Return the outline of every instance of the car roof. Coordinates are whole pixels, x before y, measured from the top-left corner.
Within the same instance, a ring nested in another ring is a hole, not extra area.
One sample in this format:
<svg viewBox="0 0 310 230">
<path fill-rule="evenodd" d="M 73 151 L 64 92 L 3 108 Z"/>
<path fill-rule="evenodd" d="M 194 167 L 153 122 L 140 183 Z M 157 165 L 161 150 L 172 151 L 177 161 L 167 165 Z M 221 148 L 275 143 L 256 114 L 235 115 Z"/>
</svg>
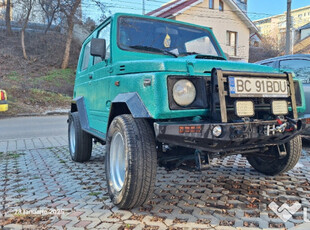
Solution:
<svg viewBox="0 0 310 230">
<path fill-rule="evenodd" d="M 293 55 L 287 55 L 271 58 L 263 60 L 256 62 L 256 64 L 260 64 L 274 61 L 286 59 L 310 59 L 310 54 L 295 54 Z"/>
</svg>

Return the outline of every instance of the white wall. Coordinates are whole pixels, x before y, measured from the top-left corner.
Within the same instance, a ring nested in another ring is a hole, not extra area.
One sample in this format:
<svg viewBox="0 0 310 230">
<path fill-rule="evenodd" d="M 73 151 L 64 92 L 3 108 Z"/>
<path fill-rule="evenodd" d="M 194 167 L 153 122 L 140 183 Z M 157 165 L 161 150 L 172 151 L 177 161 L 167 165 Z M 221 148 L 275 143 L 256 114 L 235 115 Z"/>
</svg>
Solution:
<svg viewBox="0 0 310 230">
<path fill-rule="evenodd" d="M 209 0 L 204 0 L 203 2 L 195 6 L 190 8 L 174 18 L 176 20 L 178 20 L 210 27 L 213 31 L 224 52 L 234 59 L 238 59 L 242 61 L 248 61 L 249 55 L 249 44 L 250 30 L 246 25 L 234 12 L 224 1 L 224 11 L 219 11 L 219 0 L 215 0 L 214 3 L 215 4 L 214 9 L 209 9 Z M 238 33 L 237 38 L 237 56 L 234 56 L 232 47 L 227 46 L 227 37 L 226 35 L 227 31 L 232 31 Z"/>
</svg>

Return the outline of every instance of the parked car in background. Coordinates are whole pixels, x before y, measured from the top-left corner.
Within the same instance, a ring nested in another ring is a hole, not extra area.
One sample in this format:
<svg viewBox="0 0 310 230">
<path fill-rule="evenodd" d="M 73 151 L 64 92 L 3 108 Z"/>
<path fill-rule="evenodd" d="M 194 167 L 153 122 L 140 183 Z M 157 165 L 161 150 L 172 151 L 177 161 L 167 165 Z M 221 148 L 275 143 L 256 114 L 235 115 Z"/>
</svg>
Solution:
<svg viewBox="0 0 310 230">
<path fill-rule="evenodd" d="M 8 110 L 7 96 L 6 91 L 2 90 L 0 90 L 0 112 L 3 112 Z"/>
<path fill-rule="evenodd" d="M 296 78 L 300 79 L 303 84 L 303 86 L 306 102 L 306 109 L 305 114 L 306 116 L 310 116 L 310 55 L 308 54 L 297 54 L 293 55 L 288 55 L 267 59 L 255 63 L 262 65 L 268 66 L 279 69 L 284 70 L 291 70 L 295 73 L 296 77 Z M 306 130 L 305 134 L 310 135 L 310 130 Z"/>
</svg>

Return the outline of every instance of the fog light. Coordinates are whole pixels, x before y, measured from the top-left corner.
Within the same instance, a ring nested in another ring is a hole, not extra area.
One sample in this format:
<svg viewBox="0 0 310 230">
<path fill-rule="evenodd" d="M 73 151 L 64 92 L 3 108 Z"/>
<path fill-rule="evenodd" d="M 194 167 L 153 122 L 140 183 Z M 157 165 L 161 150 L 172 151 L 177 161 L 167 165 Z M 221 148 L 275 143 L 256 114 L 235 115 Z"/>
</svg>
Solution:
<svg viewBox="0 0 310 230">
<path fill-rule="evenodd" d="M 216 127 L 215 125 L 212 131 L 213 136 L 218 137 L 222 134 L 222 127 L 218 125 Z"/>
<path fill-rule="evenodd" d="M 236 101 L 235 104 L 235 112 L 237 116 L 242 117 L 250 117 L 254 116 L 255 112 L 254 111 L 254 105 L 253 101 Z"/>
<path fill-rule="evenodd" d="M 283 100 L 275 100 L 273 101 L 272 102 L 272 113 L 275 115 L 284 115 L 288 114 L 288 105 L 287 101 Z"/>
</svg>

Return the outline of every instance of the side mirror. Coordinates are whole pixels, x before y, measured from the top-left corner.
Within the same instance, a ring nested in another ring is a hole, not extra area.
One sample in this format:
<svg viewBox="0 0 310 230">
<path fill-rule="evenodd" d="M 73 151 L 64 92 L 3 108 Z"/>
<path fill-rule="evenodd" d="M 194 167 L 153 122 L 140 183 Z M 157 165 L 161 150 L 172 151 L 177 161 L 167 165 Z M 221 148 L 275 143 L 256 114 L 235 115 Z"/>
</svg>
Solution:
<svg viewBox="0 0 310 230">
<path fill-rule="evenodd" d="M 106 53 L 106 41 L 107 40 L 98 38 L 94 38 L 91 40 L 91 44 L 90 51 L 91 55 L 97 57 L 102 57 L 100 58 L 105 59 Z"/>
</svg>

